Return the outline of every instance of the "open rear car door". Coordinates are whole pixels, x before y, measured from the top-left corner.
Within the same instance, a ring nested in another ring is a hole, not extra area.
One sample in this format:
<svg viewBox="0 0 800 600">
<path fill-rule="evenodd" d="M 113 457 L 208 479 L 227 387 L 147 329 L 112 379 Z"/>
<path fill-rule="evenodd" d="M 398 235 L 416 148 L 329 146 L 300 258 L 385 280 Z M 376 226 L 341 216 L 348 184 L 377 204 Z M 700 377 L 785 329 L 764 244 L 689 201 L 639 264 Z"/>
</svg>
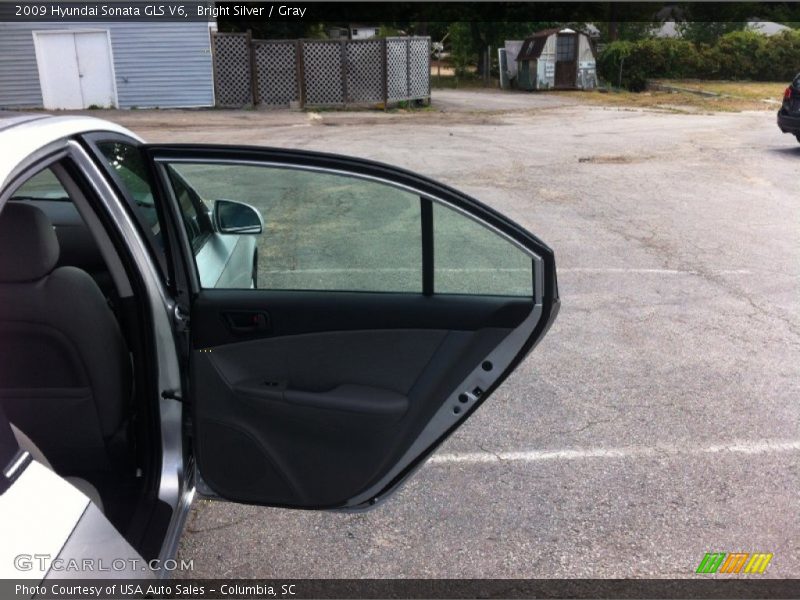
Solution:
<svg viewBox="0 0 800 600">
<path fill-rule="evenodd" d="M 199 476 L 198 489 L 233 501 L 287 507 L 354 510 L 370 507 L 387 496 L 487 399 L 542 338 L 556 316 L 559 304 L 553 251 L 528 231 L 467 195 L 414 173 L 361 159 L 286 149 L 185 145 L 146 145 L 158 189 L 170 212 L 184 270 L 189 335 L 187 401 L 191 403 L 193 444 Z M 229 259 L 253 270 L 251 286 L 204 281 L 195 258 L 202 255 L 191 221 L 182 213 L 187 185 L 204 201 L 217 231 L 256 238 L 257 257 L 237 256 L 234 246 Z"/>
</svg>

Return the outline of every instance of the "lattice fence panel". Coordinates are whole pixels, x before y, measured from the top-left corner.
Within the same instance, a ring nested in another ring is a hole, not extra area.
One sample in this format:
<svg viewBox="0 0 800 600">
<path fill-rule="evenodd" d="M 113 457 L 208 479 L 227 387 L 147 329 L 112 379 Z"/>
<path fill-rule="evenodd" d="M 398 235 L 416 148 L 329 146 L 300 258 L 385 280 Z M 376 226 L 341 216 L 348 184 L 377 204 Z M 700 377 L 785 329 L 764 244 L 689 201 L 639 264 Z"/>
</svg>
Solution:
<svg viewBox="0 0 800 600">
<path fill-rule="evenodd" d="M 408 43 L 406 39 L 391 38 L 386 38 L 387 64 L 387 73 L 388 79 L 387 83 L 388 95 L 388 101 L 404 100 L 408 98 L 408 65 L 407 61 L 408 47 Z"/>
<path fill-rule="evenodd" d="M 352 103 L 378 102 L 383 100 L 383 65 L 382 50 L 383 42 L 378 40 L 347 41 L 346 48 L 347 72 L 347 102 Z"/>
<path fill-rule="evenodd" d="M 345 103 L 343 84 L 342 61 L 342 43 L 337 41 L 303 41 L 305 97 L 306 104 L 319 105 L 340 105 Z"/>
<path fill-rule="evenodd" d="M 409 97 L 417 99 L 430 96 L 430 38 L 411 38 L 409 41 L 408 67 Z"/>
<path fill-rule="evenodd" d="M 224 107 L 239 107 L 252 103 L 251 72 L 249 38 L 247 34 L 228 33 L 213 35 L 213 49 L 215 92 L 217 105 Z"/>
<path fill-rule="evenodd" d="M 297 69 L 296 44 L 292 41 L 254 41 L 254 54 L 256 66 L 258 99 L 259 103 L 269 105 L 279 105 L 288 106 L 291 102 L 299 100 L 299 92 L 297 76 Z"/>
<path fill-rule="evenodd" d="M 252 103 L 254 78 L 257 86 L 256 95 L 258 103 L 275 106 L 286 105 L 300 99 L 300 83 L 305 89 L 305 103 L 311 105 L 343 105 L 347 103 L 381 102 L 386 91 L 388 102 L 430 97 L 430 38 L 395 38 L 350 41 L 302 40 L 302 55 L 298 59 L 296 42 L 291 40 L 251 41 L 249 34 L 215 34 L 213 44 L 216 99 L 219 106 L 238 107 Z M 387 58 L 384 67 L 384 50 Z"/>
</svg>

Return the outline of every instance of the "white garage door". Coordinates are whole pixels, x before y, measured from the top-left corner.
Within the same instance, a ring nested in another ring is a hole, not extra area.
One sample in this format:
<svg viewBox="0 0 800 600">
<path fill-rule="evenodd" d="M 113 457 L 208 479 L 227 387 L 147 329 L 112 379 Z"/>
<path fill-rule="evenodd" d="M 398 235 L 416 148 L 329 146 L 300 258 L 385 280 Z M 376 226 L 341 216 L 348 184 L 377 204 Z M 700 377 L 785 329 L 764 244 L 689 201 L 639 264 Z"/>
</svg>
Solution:
<svg viewBox="0 0 800 600">
<path fill-rule="evenodd" d="M 51 32 L 39 31 L 33 33 L 44 107 L 48 109 L 75 109 L 116 106 L 117 102 L 109 36 L 107 31 L 66 32 Z"/>
</svg>

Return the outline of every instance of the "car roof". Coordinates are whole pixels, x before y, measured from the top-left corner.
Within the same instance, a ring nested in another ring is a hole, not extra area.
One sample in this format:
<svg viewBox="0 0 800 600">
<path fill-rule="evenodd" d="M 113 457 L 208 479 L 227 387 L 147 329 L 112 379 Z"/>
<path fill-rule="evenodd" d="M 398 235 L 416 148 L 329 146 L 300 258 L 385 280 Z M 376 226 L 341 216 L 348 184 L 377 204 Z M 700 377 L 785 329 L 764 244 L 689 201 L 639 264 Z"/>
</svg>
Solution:
<svg viewBox="0 0 800 600">
<path fill-rule="evenodd" d="M 48 115 L 41 115 L 21 113 L 3 110 L 0 110 L 0 131 L 18 125 L 22 123 L 41 118 L 44 118 Z"/>
<path fill-rule="evenodd" d="M 112 122 L 92 117 L 76 116 L 52 116 L 44 114 L 18 113 L 7 111 L 0 111 L 0 191 L 6 186 L 10 178 L 25 161 L 34 153 L 58 140 L 93 131 L 106 131 L 126 135 L 141 142 L 141 138 L 127 129 Z"/>
</svg>

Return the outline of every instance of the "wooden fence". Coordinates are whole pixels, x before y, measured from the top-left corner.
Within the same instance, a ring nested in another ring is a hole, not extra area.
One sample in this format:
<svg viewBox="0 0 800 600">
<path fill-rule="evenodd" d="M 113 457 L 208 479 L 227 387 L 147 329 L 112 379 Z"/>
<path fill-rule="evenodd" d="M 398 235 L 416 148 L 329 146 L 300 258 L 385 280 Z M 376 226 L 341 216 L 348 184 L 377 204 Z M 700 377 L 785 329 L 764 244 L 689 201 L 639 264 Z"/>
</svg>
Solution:
<svg viewBox="0 0 800 600">
<path fill-rule="evenodd" d="M 386 106 L 394 102 L 430 99 L 430 37 L 396 37 L 361 40 L 253 40 L 249 33 L 215 33 L 212 43 L 216 105 L 222 107 L 240 107 L 249 105 L 282 106 L 340 106 L 381 103 Z"/>
</svg>

